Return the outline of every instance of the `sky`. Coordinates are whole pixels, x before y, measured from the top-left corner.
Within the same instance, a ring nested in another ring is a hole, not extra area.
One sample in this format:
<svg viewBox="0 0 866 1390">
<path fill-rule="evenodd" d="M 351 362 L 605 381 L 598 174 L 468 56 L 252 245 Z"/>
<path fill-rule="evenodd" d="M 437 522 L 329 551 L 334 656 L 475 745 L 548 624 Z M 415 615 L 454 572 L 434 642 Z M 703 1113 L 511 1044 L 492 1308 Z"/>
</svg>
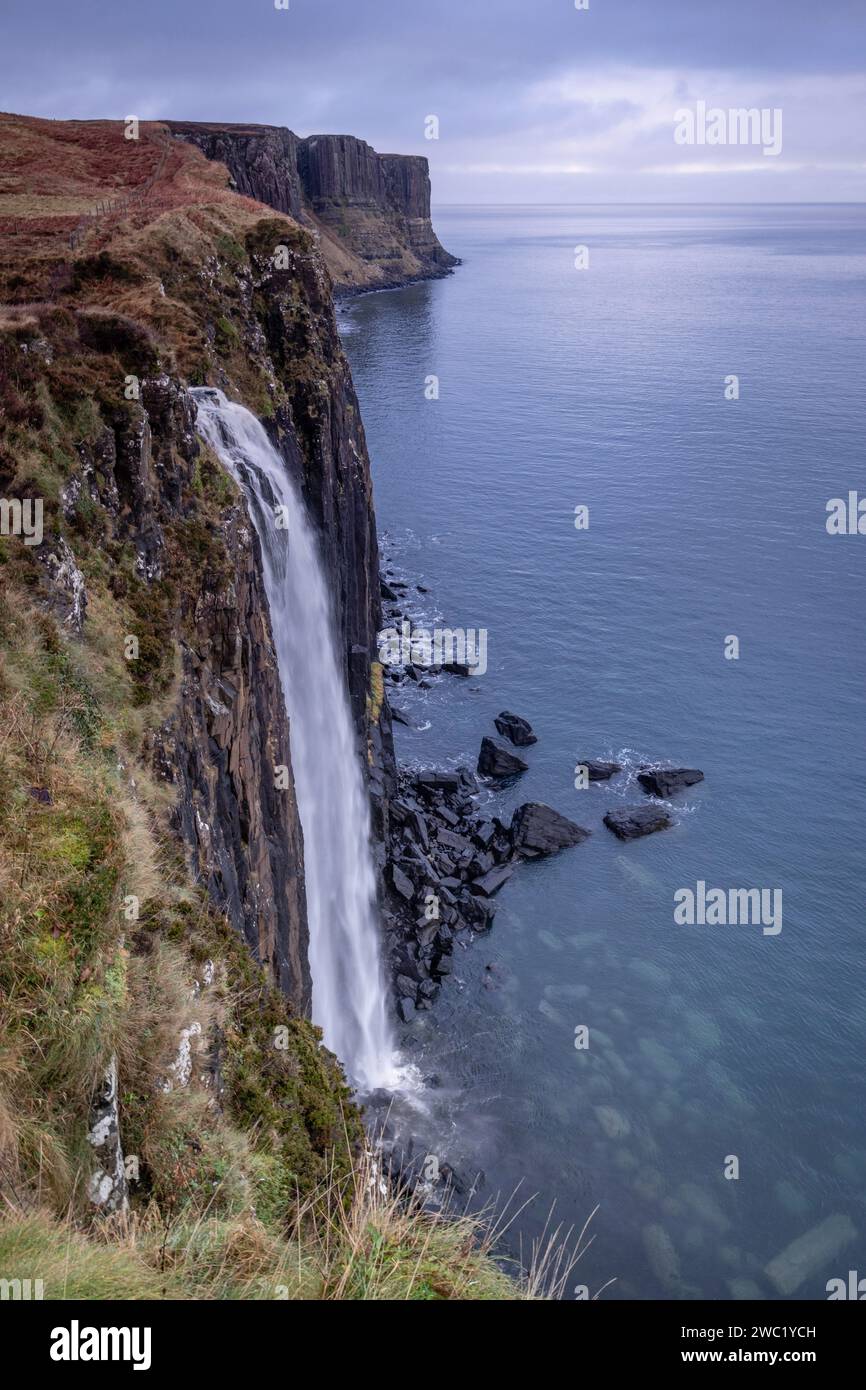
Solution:
<svg viewBox="0 0 866 1390">
<path fill-rule="evenodd" d="M 495 203 L 865 201 L 866 197 L 866 0 L 275 0 L 4 0 L 0 54 L 0 109 L 57 118 L 162 117 L 286 125 L 301 135 L 327 132 L 356 134 L 382 152 L 423 153 L 429 158 L 435 203 Z M 728 111 L 741 108 L 765 111 L 765 136 L 733 141 Z M 713 143 L 699 143 L 698 103 L 705 103 Z M 691 112 L 692 128 L 678 113 Z"/>
</svg>

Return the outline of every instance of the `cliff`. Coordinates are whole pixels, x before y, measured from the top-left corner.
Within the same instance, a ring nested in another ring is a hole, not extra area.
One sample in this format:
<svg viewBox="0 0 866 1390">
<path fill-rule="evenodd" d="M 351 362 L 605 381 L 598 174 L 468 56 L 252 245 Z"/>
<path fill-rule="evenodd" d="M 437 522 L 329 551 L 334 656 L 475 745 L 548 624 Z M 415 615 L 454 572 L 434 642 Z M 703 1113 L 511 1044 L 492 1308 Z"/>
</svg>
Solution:
<svg viewBox="0 0 866 1390">
<path fill-rule="evenodd" d="M 304 197 L 298 169 L 299 138 L 289 129 L 256 125 L 202 123 L 170 121 L 165 124 L 173 135 L 193 143 L 211 160 L 221 162 L 228 168 L 235 186 L 239 192 L 296 219 L 302 219 L 304 212 Z"/>
<path fill-rule="evenodd" d="M 278 210 L 293 215 L 319 234 L 320 249 L 338 290 L 394 287 L 418 279 L 441 277 L 460 262 L 442 247 L 432 227 L 428 162 L 425 157 L 379 154 L 365 141 L 344 135 L 316 135 L 301 140 L 286 128 L 208 124 L 170 121 L 166 123 L 174 136 L 194 143 L 208 158 L 225 164 L 238 190 Z"/>
<path fill-rule="evenodd" d="M 142 127 L 139 142 L 125 143 L 120 124 L 0 118 L 0 496 L 5 501 L 0 557 L 5 619 L 0 632 L 0 701 L 4 725 L 30 731 L 0 748 L 0 872 L 4 991 L 51 991 L 51 1006 L 29 999 L 17 1041 L 24 1074 L 75 1105 L 60 1104 L 45 1136 L 65 1174 L 86 1127 L 90 1093 L 103 1126 L 142 1157 L 145 1193 L 172 1188 L 170 1155 L 196 1135 L 190 1182 L 220 1158 L 229 1123 L 251 1124 L 280 1170 L 280 1195 L 316 1180 L 335 1147 L 340 1172 L 357 1126 L 340 1069 L 311 1026 L 302 832 L 292 780 L 291 733 L 280 686 L 257 539 L 242 495 L 197 438 L 189 384 L 218 385 L 263 418 L 321 529 L 359 738 L 381 791 L 391 764 L 387 707 L 374 696 L 374 638 L 379 622 L 378 558 L 367 455 L 357 404 L 336 328 L 329 278 L 311 230 L 229 189 L 225 170 L 157 125 Z M 13 1102 L 25 1125 L 13 1159 L 22 1172 L 51 1107 L 22 1084 Z M 35 497 L 41 508 L 41 533 L 31 546 L 8 519 Z M 87 1026 L 96 1034 L 68 1058 L 54 1055 L 52 1035 Z M 101 1174 L 122 1173 L 116 1150 L 98 1154 Z M 242 1160 L 246 1184 L 262 1183 L 259 1160 Z M 126 1203 L 123 1181 L 107 1185 L 112 1207 Z M 52 1055 L 50 1079 L 38 1059 Z M 68 1074 L 80 1056 L 87 1071 Z M 286 1033 L 275 1054 L 275 1027 Z"/>
<path fill-rule="evenodd" d="M 153 124 L 127 144 L 120 123 L 47 121 L 0 115 L 0 825 L 0 1175 L 3 1181 L 0 1256 L 3 1279 L 29 1281 L 35 1267 L 47 1299 L 492 1299 L 537 1296 L 531 1281 L 519 1290 L 489 1257 L 489 1239 L 475 1218 L 452 1219 L 386 1187 L 339 1066 L 310 1022 L 303 840 L 291 775 L 291 733 L 282 699 L 258 541 L 242 494 L 197 437 L 190 385 L 215 384 L 259 414 L 308 500 L 330 576 L 355 719 L 384 838 L 394 770 L 389 715 L 373 645 L 380 622 L 377 544 L 364 432 L 336 327 L 322 237 L 289 216 L 308 217 L 291 133 L 244 128 L 243 138 L 210 128 L 213 155 L 236 161 L 235 185 L 270 201 L 277 213 L 231 189 L 223 165 Z M 424 226 L 426 167 L 378 157 L 361 202 L 402 208 L 404 244 L 432 259 L 439 254 Z"/>
</svg>

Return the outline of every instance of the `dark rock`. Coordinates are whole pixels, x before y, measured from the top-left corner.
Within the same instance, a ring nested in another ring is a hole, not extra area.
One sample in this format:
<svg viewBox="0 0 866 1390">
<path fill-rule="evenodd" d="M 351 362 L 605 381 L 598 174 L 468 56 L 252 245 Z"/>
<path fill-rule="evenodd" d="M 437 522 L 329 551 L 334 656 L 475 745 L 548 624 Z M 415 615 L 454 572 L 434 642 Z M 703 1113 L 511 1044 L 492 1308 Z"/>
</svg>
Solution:
<svg viewBox="0 0 866 1390">
<path fill-rule="evenodd" d="M 404 975 L 400 974 L 396 978 L 395 984 L 398 995 L 412 999 L 414 1002 L 418 988 L 417 982 Z"/>
<path fill-rule="evenodd" d="M 412 882 L 400 867 L 396 864 L 391 864 L 391 876 L 393 885 L 396 891 L 404 898 L 408 901 L 412 900 L 415 894 L 415 888 Z"/>
<path fill-rule="evenodd" d="M 384 580 L 380 580 L 380 589 L 382 598 L 390 602 L 394 602 L 398 599 L 398 595 L 390 585 Z"/>
<path fill-rule="evenodd" d="M 413 726 L 411 721 L 408 717 L 402 710 L 391 704 L 391 712 L 394 722 L 398 723 L 406 727 L 412 728 Z"/>
<path fill-rule="evenodd" d="M 604 823 L 621 840 L 634 839 L 668 827 L 672 824 L 672 818 L 663 807 L 652 805 L 626 807 L 608 812 L 604 817 Z"/>
<path fill-rule="evenodd" d="M 449 771 L 440 771 L 432 770 L 422 772 L 417 775 L 416 782 L 419 788 L 426 792 L 456 792 L 460 784 L 460 779 L 458 773 Z"/>
<path fill-rule="evenodd" d="M 463 663 L 452 662 L 443 664 L 441 669 L 446 672 L 466 678 L 473 674 L 473 669 Z"/>
<path fill-rule="evenodd" d="M 663 768 L 661 769 L 643 769 L 638 775 L 638 781 L 648 794 L 666 798 L 676 792 L 703 780 L 704 774 L 701 770 L 684 768 Z"/>
<path fill-rule="evenodd" d="M 411 813 L 409 824 L 414 830 L 418 840 L 425 851 L 429 850 L 430 842 L 428 828 L 426 819 L 423 813 L 418 810 Z"/>
<path fill-rule="evenodd" d="M 470 841 L 461 835 L 453 831 L 440 829 L 437 833 L 438 842 L 452 850 L 456 850 L 460 855 L 472 849 Z"/>
<path fill-rule="evenodd" d="M 500 780 L 512 777 L 527 770 L 529 766 L 521 759 L 496 743 L 490 737 L 483 737 L 478 762 L 478 772 L 482 775 Z"/>
<path fill-rule="evenodd" d="M 406 1023 L 410 1022 L 416 1012 L 414 1004 L 412 1000 L 402 996 L 397 1002 L 397 1012 L 402 1022 Z"/>
<path fill-rule="evenodd" d="M 513 745 L 522 747 L 534 744 L 537 740 L 530 724 L 523 718 L 507 711 L 503 711 L 495 718 L 494 723 L 500 735 L 509 739 Z"/>
<path fill-rule="evenodd" d="M 473 829 L 473 837 L 475 841 L 481 848 L 486 850 L 489 846 L 496 832 L 496 827 L 493 821 L 485 821 Z"/>
<path fill-rule="evenodd" d="M 541 803 L 525 803 L 515 811 L 510 831 L 512 848 L 519 856 L 530 857 L 552 854 L 564 848 L 579 844 L 589 836 L 590 832 L 579 826 L 551 808 Z"/>
<path fill-rule="evenodd" d="M 513 872 L 513 865 L 499 865 L 481 878 L 474 881 L 470 886 L 472 892 L 482 894 L 487 897 L 491 896 L 496 893 L 511 876 Z"/>
<path fill-rule="evenodd" d="M 579 765 L 587 767 L 589 782 L 606 780 L 622 770 L 621 765 L 615 762 L 595 759 L 584 758 L 578 760 Z"/>
</svg>

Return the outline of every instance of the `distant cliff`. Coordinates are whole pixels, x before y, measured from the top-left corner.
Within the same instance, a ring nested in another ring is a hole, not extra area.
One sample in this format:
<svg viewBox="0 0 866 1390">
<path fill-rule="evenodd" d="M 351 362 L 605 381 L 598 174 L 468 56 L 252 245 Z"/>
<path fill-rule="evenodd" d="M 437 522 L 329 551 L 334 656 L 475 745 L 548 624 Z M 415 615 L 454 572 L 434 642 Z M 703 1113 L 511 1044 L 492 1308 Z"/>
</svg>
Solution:
<svg viewBox="0 0 866 1390">
<path fill-rule="evenodd" d="M 237 190 L 297 219 L 319 233 L 322 253 L 338 290 L 394 287 L 416 279 L 439 278 L 460 262 L 443 248 L 432 227 L 428 162 L 423 156 L 379 154 L 365 141 L 345 135 L 315 135 L 302 140 L 286 128 L 166 121 L 174 137 L 192 142 L 210 159 L 226 164 Z"/>
</svg>

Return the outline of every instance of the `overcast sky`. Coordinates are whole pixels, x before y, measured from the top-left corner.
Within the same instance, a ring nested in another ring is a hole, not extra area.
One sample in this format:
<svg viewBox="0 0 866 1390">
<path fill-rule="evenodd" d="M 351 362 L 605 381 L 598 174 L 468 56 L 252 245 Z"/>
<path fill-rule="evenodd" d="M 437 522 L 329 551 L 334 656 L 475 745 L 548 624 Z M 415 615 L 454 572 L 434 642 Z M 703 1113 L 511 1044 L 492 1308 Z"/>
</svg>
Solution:
<svg viewBox="0 0 866 1390">
<path fill-rule="evenodd" d="M 574 0 L 290 0 L 286 11 L 268 0 L 4 0 L 0 54 L 0 108 L 52 117 L 163 117 L 286 124 L 301 135 L 336 131 L 358 135 L 382 151 L 421 152 L 429 157 L 436 203 L 494 202 L 866 200 L 866 0 L 589 0 L 589 10 L 577 11 Z M 701 101 L 711 107 L 782 109 L 782 153 L 766 157 L 760 145 L 682 145 L 674 142 L 674 113 Z M 438 116 L 439 140 L 425 139 L 425 118 Z"/>
</svg>

